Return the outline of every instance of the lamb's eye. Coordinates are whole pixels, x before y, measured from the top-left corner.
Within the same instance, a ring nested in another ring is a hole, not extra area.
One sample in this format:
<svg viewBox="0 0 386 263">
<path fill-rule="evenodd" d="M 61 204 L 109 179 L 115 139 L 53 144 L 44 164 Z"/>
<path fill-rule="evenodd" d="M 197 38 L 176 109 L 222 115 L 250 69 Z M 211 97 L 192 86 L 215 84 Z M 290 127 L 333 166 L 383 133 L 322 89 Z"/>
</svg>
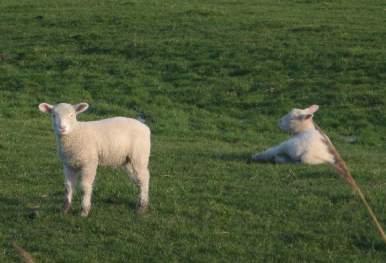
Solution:
<svg viewBox="0 0 386 263">
<path fill-rule="evenodd" d="M 51 116 L 54 118 L 57 116 L 55 114 Z"/>
<path fill-rule="evenodd" d="M 74 115 L 72 114 L 70 114 L 71 119 Z"/>
</svg>

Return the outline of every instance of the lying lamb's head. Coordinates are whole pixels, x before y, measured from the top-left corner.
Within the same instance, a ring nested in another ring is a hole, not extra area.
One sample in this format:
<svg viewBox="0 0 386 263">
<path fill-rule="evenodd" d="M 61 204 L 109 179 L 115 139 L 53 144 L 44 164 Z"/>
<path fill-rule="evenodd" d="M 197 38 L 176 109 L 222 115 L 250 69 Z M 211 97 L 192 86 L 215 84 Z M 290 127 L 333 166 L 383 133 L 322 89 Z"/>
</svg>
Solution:
<svg viewBox="0 0 386 263">
<path fill-rule="evenodd" d="M 314 105 L 310 107 L 305 109 L 294 109 L 287 115 L 280 120 L 279 126 L 283 129 L 288 131 L 294 134 L 298 134 L 306 130 L 311 130 L 315 129 L 315 127 L 312 121 L 313 113 L 317 111 L 319 107 L 318 105 Z"/>
<path fill-rule="evenodd" d="M 51 115 L 52 123 L 54 130 L 57 135 L 64 135 L 68 134 L 73 130 L 77 123 L 76 115 L 86 110 L 90 106 L 86 103 L 81 103 L 76 105 L 72 105 L 64 103 L 61 103 L 54 106 L 50 105 L 46 103 L 42 103 L 38 106 L 40 110 L 45 113 Z"/>
</svg>

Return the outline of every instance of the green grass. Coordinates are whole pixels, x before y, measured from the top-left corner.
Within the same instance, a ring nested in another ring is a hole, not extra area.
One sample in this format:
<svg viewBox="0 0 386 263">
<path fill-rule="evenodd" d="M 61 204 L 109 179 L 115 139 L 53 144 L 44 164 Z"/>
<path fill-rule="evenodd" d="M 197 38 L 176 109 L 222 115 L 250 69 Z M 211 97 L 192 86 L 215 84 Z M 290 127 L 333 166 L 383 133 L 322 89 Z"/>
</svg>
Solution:
<svg viewBox="0 0 386 263">
<path fill-rule="evenodd" d="M 297 1 L 231 0 L 157 1 L 153 0 L 55 1 L 40 0 L 31 2 L 4 0 L 0 2 L 0 57 L 9 58 L 0 62 L 0 262 L 20 262 L 20 257 L 9 243 L 14 241 L 28 251 L 36 262 L 385 262 L 386 248 L 360 200 L 331 167 L 323 166 L 245 164 L 250 156 L 290 138 L 277 124 L 278 120 L 294 107 L 305 108 L 315 103 L 321 106 L 314 119 L 329 136 L 349 167 L 382 225 L 386 227 L 385 201 L 386 95 L 385 5 L 379 0 L 362 2 L 345 0 L 335 1 L 301 0 Z M 60 216 L 59 211 L 64 193 L 62 168 L 56 153 L 56 143 L 49 118 L 38 110 L 37 105 L 42 102 L 53 104 L 61 102 L 78 103 L 84 101 L 90 104 L 89 110 L 78 118 L 83 121 L 121 115 L 135 118 L 144 117 L 152 131 L 150 210 L 144 215 L 135 214 L 137 195 L 135 187 L 120 169 L 99 168 L 93 196 L 93 207 L 88 218 L 79 218 L 80 192 L 76 193 L 73 208 L 68 216 Z M 35 209 L 41 216 L 31 220 L 30 215 Z"/>
</svg>

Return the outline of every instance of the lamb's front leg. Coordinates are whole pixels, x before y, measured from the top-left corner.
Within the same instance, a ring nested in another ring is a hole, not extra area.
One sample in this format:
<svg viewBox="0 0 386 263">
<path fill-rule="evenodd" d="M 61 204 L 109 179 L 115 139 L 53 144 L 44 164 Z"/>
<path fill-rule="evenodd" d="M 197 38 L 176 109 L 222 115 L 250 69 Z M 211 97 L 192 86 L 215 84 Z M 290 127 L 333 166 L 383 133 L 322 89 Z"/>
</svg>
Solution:
<svg viewBox="0 0 386 263">
<path fill-rule="evenodd" d="M 279 146 L 271 148 L 266 151 L 265 151 L 262 153 L 254 155 L 251 159 L 250 162 L 275 162 L 275 159 L 282 154 L 282 145 L 279 145 Z"/>
<path fill-rule="evenodd" d="M 82 180 L 80 185 L 81 191 L 82 200 L 81 203 L 81 207 L 80 216 L 86 217 L 89 213 L 91 208 L 91 199 L 93 184 L 95 180 L 96 174 L 97 166 L 88 166 L 90 167 L 85 167 L 81 169 L 82 176 Z"/>
<path fill-rule="evenodd" d="M 71 206 L 72 202 L 73 195 L 75 191 L 77 178 L 78 171 L 74 169 L 67 166 L 64 166 L 65 180 L 64 185 L 66 190 L 65 195 L 64 201 L 61 209 L 61 213 L 63 214 L 67 214 Z"/>
</svg>

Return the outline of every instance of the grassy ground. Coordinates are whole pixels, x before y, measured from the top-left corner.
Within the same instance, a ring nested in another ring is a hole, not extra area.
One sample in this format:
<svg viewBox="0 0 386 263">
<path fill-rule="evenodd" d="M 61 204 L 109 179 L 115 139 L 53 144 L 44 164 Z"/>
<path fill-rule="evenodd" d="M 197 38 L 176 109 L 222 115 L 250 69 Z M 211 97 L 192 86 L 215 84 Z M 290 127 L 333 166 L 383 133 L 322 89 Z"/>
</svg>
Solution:
<svg viewBox="0 0 386 263">
<path fill-rule="evenodd" d="M 206 1 L 105 0 L 101 1 L 47 1 L 19 2 L 4 0 L 0 2 L 0 172 L 0 262 L 20 262 L 20 257 L 9 243 L 13 241 L 29 251 L 37 262 L 385 262 L 386 247 L 355 193 L 328 166 L 245 164 L 249 157 L 288 138 L 288 134 L 278 128 L 278 119 L 293 108 L 321 105 L 314 119 L 327 133 L 347 163 L 382 225 L 386 226 L 384 201 L 386 197 L 385 156 L 386 82 L 385 35 L 386 6 L 379 0 L 362 2 L 344 1 L 251 1 L 224 0 Z M 63 193 L 63 175 L 60 162 L 56 155 L 56 143 L 49 119 L 36 108 L 41 101 L 53 104 L 60 102 L 78 103 L 84 101 L 90 104 L 88 112 L 79 116 L 79 120 L 94 120 L 118 115 L 145 119 L 152 131 L 151 182 L 151 206 L 147 214 L 135 215 L 136 189 L 121 170 L 106 168 L 99 169 L 90 216 L 86 219 L 76 216 L 80 206 L 80 193 L 76 193 L 73 211 L 65 217 L 59 214 Z M 39 217 L 30 218 L 33 210 L 39 211 Z"/>
</svg>

